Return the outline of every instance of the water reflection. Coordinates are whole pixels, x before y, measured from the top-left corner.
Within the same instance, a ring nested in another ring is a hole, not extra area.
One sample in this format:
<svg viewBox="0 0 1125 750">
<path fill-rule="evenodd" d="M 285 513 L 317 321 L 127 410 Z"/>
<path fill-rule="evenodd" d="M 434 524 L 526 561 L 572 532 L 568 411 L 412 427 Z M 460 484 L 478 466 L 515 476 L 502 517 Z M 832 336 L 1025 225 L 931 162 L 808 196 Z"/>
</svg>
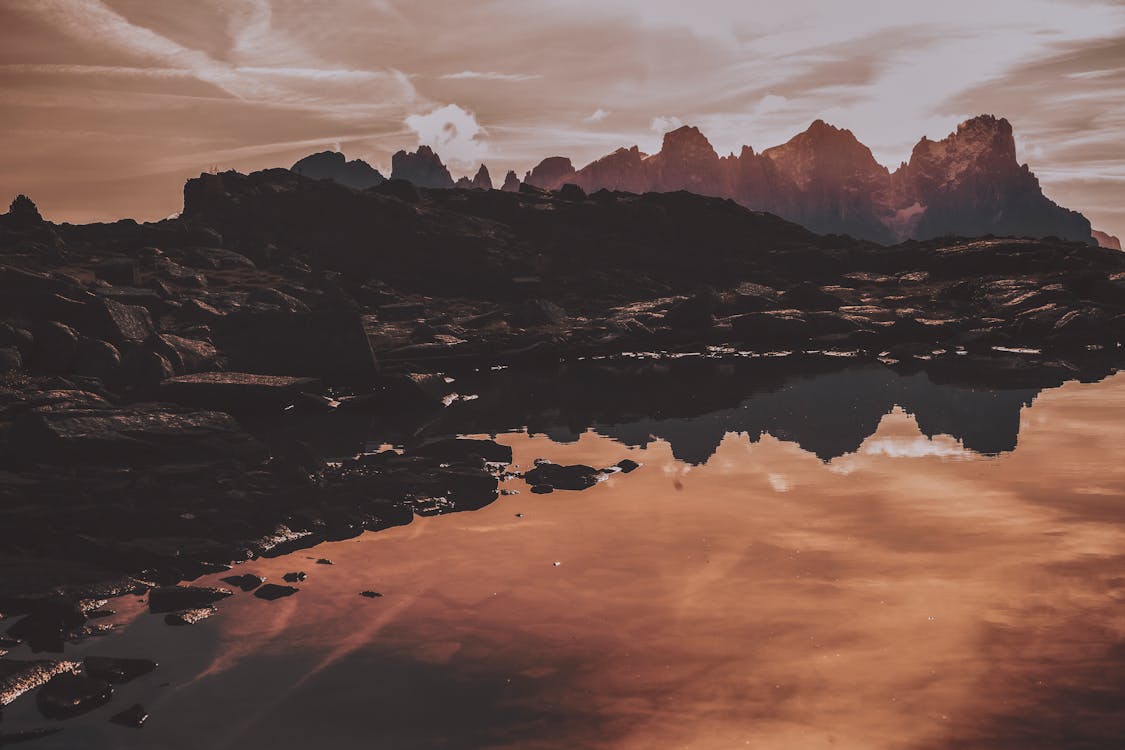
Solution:
<svg viewBox="0 0 1125 750">
<path fill-rule="evenodd" d="M 289 569 L 309 572 L 300 594 L 268 604 L 240 594 L 222 605 L 223 614 L 192 629 L 170 629 L 141 614 L 117 642 L 158 657 L 167 688 L 145 687 L 151 723 L 138 733 L 109 727 L 99 712 L 77 720 L 38 747 L 611 748 L 615 750 L 662 748 L 1117 748 L 1125 734 L 1125 461 L 1125 375 L 1096 384 L 997 393 L 864 368 L 822 373 L 738 397 L 720 409 L 654 413 L 629 423 L 630 400 L 620 390 L 593 413 L 531 414 L 539 434 L 501 434 L 525 467 L 538 457 L 605 467 L 628 455 L 644 466 L 583 492 L 508 496 L 479 511 L 417 520 L 411 525 L 319 547 L 311 553 L 243 565 L 276 581 Z M 699 398 L 712 405 L 734 396 L 718 384 Z M 575 433 L 564 443 L 547 436 L 569 422 Z M 25 721 L 28 708 L 16 705 L 4 721 Z M 375 601 L 357 596 L 369 587 L 385 594 Z M 106 654 L 110 641 L 81 647 Z M 314 557 L 331 557 L 333 566 L 313 566 Z"/>
</svg>

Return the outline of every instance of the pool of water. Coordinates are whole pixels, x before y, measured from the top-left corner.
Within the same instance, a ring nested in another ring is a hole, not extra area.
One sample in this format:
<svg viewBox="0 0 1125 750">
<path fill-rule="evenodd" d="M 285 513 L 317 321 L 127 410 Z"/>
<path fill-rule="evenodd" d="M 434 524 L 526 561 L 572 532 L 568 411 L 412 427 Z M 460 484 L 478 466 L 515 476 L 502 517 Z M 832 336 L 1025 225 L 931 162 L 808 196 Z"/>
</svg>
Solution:
<svg viewBox="0 0 1125 750">
<path fill-rule="evenodd" d="M 599 748 L 629 750 L 660 748 L 1120 748 L 1125 730 L 1125 375 L 1053 388 L 996 390 L 936 384 L 924 375 L 898 375 L 878 365 L 794 378 L 732 400 L 707 401 L 723 388 L 702 389 L 696 408 L 631 410 L 622 402 L 593 416 L 556 413 L 549 428 L 498 433 L 524 469 L 537 458 L 605 467 L 629 457 L 642 466 L 583 491 L 533 495 L 518 478 L 502 485 L 518 491 L 474 512 L 419 518 L 405 526 L 238 567 L 278 582 L 287 571 L 308 573 L 296 595 L 270 603 L 241 593 L 219 604 L 221 614 L 194 627 L 170 628 L 132 597 L 115 602 L 117 632 L 68 648 L 68 655 L 143 656 L 160 661 L 156 672 L 119 688 L 112 705 L 62 723 L 65 731 L 27 745 L 36 748 Z M 27 695 L 4 711 L 4 727 L 49 726 Z M 140 731 L 108 724 L 108 716 L 139 700 L 152 716 Z"/>
</svg>

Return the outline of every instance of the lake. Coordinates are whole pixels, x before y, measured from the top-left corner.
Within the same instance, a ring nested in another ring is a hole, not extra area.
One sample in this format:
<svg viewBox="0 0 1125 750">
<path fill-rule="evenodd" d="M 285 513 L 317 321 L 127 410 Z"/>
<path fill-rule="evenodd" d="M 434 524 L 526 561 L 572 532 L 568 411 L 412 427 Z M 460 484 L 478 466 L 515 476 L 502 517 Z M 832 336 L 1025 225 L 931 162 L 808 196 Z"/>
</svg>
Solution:
<svg viewBox="0 0 1125 750">
<path fill-rule="evenodd" d="M 582 491 L 536 495 L 517 477 L 500 485 L 516 491 L 477 511 L 416 518 L 412 524 L 235 567 L 279 583 L 286 572 L 306 572 L 298 594 L 268 603 L 241 592 L 219 604 L 220 614 L 193 627 L 170 628 L 133 596 L 114 601 L 116 632 L 68 648 L 66 653 L 156 658 L 158 670 L 120 688 L 111 705 L 62 723 L 65 731 L 29 744 L 36 748 L 604 748 L 613 750 L 763 748 L 1117 748 L 1125 739 L 1125 378 L 1001 389 L 928 373 L 836 362 L 795 372 L 766 361 L 758 364 L 637 363 L 632 370 L 590 363 L 580 378 L 533 377 L 507 371 L 465 378 L 477 399 L 450 408 L 447 426 L 512 446 L 518 470 L 540 458 L 607 468 L 627 457 L 642 465 Z M 29 695 L 4 710 L 4 729 L 58 725 L 40 718 Z M 108 715 L 141 701 L 152 716 L 140 731 L 109 724 Z M 322 429 L 324 440 L 354 441 L 357 431 Z M 369 433 L 369 444 L 395 438 Z M 215 585 L 223 573 L 194 582 Z"/>
</svg>

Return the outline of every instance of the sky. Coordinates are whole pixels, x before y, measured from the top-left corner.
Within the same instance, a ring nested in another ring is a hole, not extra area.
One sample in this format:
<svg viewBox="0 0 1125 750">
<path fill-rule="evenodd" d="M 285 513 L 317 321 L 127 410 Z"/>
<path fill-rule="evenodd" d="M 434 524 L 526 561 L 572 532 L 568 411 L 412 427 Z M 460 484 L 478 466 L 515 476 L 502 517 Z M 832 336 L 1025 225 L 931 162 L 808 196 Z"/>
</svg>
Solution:
<svg viewBox="0 0 1125 750">
<path fill-rule="evenodd" d="M 781 144 L 819 118 L 851 130 L 891 169 L 906 159 L 919 137 L 942 138 L 962 120 L 986 112 L 1013 122 L 1020 160 L 1029 163 L 1051 198 L 1090 217 L 1095 227 L 1125 237 L 1125 0 L 882 0 L 757 2 L 744 0 L 475 0 L 471 3 L 421 0 L 0 0 L 0 202 L 26 192 L 52 221 L 164 218 L 181 208 L 183 181 L 204 171 L 288 166 L 309 153 L 334 148 L 388 172 L 392 152 L 426 143 L 442 154 L 455 176 L 474 173 L 483 160 L 497 181 L 510 168 L 521 174 L 547 155 L 569 155 L 578 167 L 623 145 L 656 152 L 664 131 L 685 123 L 699 126 L 721 153 Z"/>
</svg>

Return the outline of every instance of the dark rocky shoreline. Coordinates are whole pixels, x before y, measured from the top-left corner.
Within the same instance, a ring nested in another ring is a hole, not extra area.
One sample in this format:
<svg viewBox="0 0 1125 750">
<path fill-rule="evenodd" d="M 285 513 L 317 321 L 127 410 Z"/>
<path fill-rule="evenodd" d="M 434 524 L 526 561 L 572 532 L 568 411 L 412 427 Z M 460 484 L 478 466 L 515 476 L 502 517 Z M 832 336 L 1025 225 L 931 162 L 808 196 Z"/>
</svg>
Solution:
<svg viewBox="0 0 1125 750">
<path fill-rule="evenodd" d="M 51 649 L 89 629 L 90 600 L 193 579 L 257 555 L 273 555 L 402 523 L 419 514 L 478 508 L 495 499 L 512 454 L 497 443 L 454 439 L 519 426 L 580 428 L 596 417 L 612 422 L 641 390 L 678 393 L 667 364 L 696 357 L 711 363 L 754 361 L 755 388 L 768 388 L 794 374 L 867 361 L 966 385 L 1043 388 L 1076 378 L 1096 379 L 1116 370 L 1125 329 L 1125 255 L 1059 239 L 951 239 L 886 247 L 837 236 L 822 236 L 727 201 L 681 193 L 643 195 L 539 191 L 420 190 L 396 180 L 362 191 L 273 169 L 251 175 L 205 175 L 187 184 L 183 217 L 152 224 L 55 225 L 42 220 L 31 201 L 18 200 L 0 220 L 0 454 L 0 614 L 25 616 L 21 639 Z M 526 393 L 490 387 L 500 366 L 525 374 Z M 691 411 L 722 395 L 683 391 L 680 400 Z M 615 379 L 588 375 L 611 363 L 628 374 Z M 584 417 L 545 417 L 544 403 Z M 576 487 L 589 479 L 543 470 Z M 403 446 L 402 452 L 362 446 L 378 441 Z"/>
</svg>

